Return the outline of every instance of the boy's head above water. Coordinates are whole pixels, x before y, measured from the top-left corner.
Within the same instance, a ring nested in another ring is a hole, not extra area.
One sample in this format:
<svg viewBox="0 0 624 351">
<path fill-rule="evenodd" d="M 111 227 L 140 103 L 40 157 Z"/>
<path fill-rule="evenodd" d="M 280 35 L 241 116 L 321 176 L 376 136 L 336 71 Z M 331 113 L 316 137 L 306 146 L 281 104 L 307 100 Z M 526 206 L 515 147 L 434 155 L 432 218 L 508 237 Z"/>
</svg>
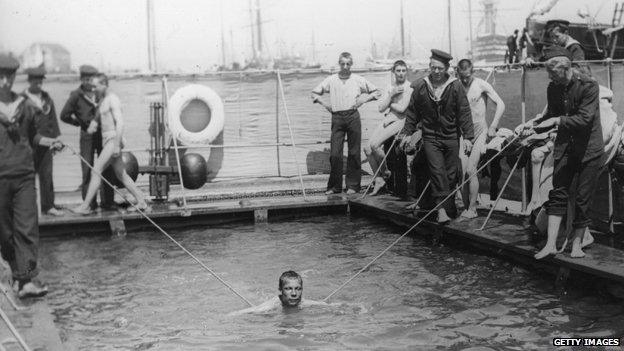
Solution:
<svg viewBox="0 0 624 351">
<path fill-rule="evenodd" d="M 280 293 L 279 297 L 283 306 L 288 307 L 294 307 L 298 306 L 301 302 L 302 298 L 303 282 L 301 276 L 297 273 L 293 271 L 286 271 L 280 276 L 278 290 L 279 288 Z"/>
</svg>

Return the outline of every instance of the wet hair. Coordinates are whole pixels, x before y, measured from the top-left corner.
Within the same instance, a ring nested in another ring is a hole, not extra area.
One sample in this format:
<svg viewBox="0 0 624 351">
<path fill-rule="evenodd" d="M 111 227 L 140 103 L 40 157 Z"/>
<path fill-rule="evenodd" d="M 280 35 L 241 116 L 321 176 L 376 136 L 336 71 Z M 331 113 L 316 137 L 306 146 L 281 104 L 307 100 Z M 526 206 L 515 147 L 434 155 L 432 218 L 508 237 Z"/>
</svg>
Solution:
<svg viewBox="0 0 624 351">
<path fill-rule="evenodd" d="M 298 279 L 302 286 L 303 282 L 302 277 L 296 272 L 291 270 L 282 273 L 279 279 L 278 289 L 281 290 L 283 286 L 285 281 L 288 279 Z"/>
<path fill-rule="evenodd" d="M 473 68 L 473 64 L 471 60 L 469 59 L 464 58 L 459 61 L 457 67 L 461 70 L 465 70 L 471 68 Z"/>
<path fill-rule="evenodd" d="M 344 58 L 349 59 L 352 63 L 353 61 L 353 59 L 351 53 L 347 52 L 342 52 L 339 56 L 339 61 L 342 58 Z"/>
<path fill-rule="evenodd" d="M 92 77 L 98 79 L 102 84 L 108 87 L 109 85 L 109 81 L 107 75 L 103 73 L 99 73 Z"/>
<path fill-rule="evenodd" d="M 548 59 L 546 62 L 546 67 L 550 69 L 564 69 L 569 70 L 571 67 L 571 63 L 572 63 L 570 59 L 564 56 L 558 56 Z"/>
<path fill-rule="evenodd" d="M 407 64 L 402 60 L 398 60 L 394 62 L 391 71 L 395 72 L 396 67 L 401 66 L 405 67 L 407 70 Z"/>
</svg>

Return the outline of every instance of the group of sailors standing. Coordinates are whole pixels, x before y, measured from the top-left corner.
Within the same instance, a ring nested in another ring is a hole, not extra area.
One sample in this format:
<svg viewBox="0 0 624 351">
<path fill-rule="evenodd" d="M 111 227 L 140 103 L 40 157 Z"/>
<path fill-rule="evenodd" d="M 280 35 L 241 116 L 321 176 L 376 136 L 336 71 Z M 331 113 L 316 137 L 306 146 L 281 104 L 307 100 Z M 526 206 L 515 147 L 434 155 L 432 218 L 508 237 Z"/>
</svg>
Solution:
<svg viewBox="0 0 624 351">
<path fill-rule="evenodd" d="M 463 59 L 458 62 L 455 78 L 449 73 L 452 56 L 440 50 L 431 50 L 429 74 L 410 83 L 407 79 L 407 65 L 401 59 L 392 66 L 393 83 L 383 92 L 362 77 L 349 71 L 354 61 L 349 53 L 342 53 L 339 58 L 340 71 L 327 78 L 312 91 L 312 101 L 324 106 L 332 115 L 330 162 L 331 172 L 326 195 L 342 192 L 343 142 L 346 133 L 349 148 L 347 166 L 347 194 L 359 193 L 361 167 L 360 154 L 361 126 L 357 109 L 365 103 L 375 99 L 379 100 L 379 111 L 385 116 L 373 132 L 364 150 L 375 174 L 373 195 L 379 193 L 392 173 L 386 170 L 383 145 L 393 138 L 397 148 L 388 152 L 408 153 L 415 150 L 426 165 L 425 169 L 412 167 L 412 179 L 424 173 L 431 186 L 432 208 L 437 210 L 437 222 L 447 224 L 456 213 L 454 197 L 449 196 L 462 180 L 470 177 L 467 194 L 463 196 L 465 207 L 459 218 L 474 218 L 478 216 L 476 209 L 479 187 L 479 182 L 475 174 L 481 159 L 486 153 L 486 144 L 496 137 L 512 141 L 528 140 L 544 133 L 551 139 L 554 160 L 553 185 L 548 201 L 543 206 L 548 217 L 547 243 L 534 257 L 540 259 L 559 252 L 555 242 L 565 215 L 574 216 L 571 257 L 584 257 L 582 248 L 592 241 L 586 238 L 590 222 L 588 210 L 599 176 L 603 169 L 603 142 L 599 101 L 599 85 L 583 68 L 573 66 L 573 61 L 582 57 L 574 40 L 567 34 L 566 21 L 550 21 L 545 29 L 552 43 L 543 50 L 543 59 L 551 81 L 547 90 L 548 105 L 544 112 L 509 135 L 497 129 L 505 110 L 505 104 L 489 83 L 473 76 L 473 66 L 471 60 Z M 490 126 L 486 121 L 486 104 L 488 100 L 496 104 L 496 111 Z M 574 204 L 572 213 L 568 213 L 568 199 Z M 320 96 L 329 92 L 329 102 L 323 101 Z"/>
<path fill-rule="evenodd" d="M 46 73 L 43 68 L 26 69 L 29 87 L 20 94 L 12 90 L 19 62 L 11 56 L 0 55 L 0 251 L 3 259 L 10 264 L 14 290 L 20 298 L 39 297 L 47 294 L 47 287 L 34 279 L 38 274 L 38 253 L 39 239 L 37 193 L 35 186 L 35 175 L 39 176 L 40 209 L 43 214 L 58 216 L 64 213 L 55 206 L 53 179 L 53 154 L 66 146 L 61 139 L 54 102 L 42 87 Z M 80 214 L 90 214 L 97 206 L 95 198 L 101 183 L 101 177 L 114 174 L 137 199 L 137 209 L 149 210 L 142 193 L 126 173 L 121 154 L 123 143 L 123 120 L 118 97 L 108 90 L 108 78 L 91 66 L 80 66 L 81 87 L 72 92 L 60 115 L 62 121 L 80 128 L 80 156 L 82 160 L 82 191 L 83 203 L 71 211 Z M 114 194 L 111 186 L 105 185 L 102 190 L 100 207 L 110 210 L 114 205 Z"/>
</svg>

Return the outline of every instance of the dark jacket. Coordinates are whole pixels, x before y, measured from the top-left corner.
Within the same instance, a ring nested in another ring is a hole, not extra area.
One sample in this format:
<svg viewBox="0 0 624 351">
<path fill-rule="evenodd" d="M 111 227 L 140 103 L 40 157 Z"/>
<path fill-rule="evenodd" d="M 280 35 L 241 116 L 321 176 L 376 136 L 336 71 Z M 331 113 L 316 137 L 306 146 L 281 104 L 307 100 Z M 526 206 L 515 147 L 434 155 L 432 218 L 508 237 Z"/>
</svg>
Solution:
<svg viewBox="0 0 624 351">
<path fill-rule="evenodd" d="M 548 110 L 545 114 L 537 123 L 552 117 L 561 117 L 554 148 L 554 159 L 560 159 L 566 152 L 570 157 L 579 158 L 584 162 L 602 156 L 604 147 L 600 118 L 599 97 L 599 86 L 597 82 L 587 75 L 575 71 L 569 84 L 564 87 L 550 82 L 547 91 Z"/>
<path fill-rule="evenodd" d="M 0 178 L 21 177 L 30 176 L 34 175 L 34 165 L 32 149 L 33 145 L 38 145 L 42 136 L 37 132 L 35 119 L 36 113 L 36 106 L 28 99 L 24 99 L 17 110 L 16 116 L 16 120 L 18 135 L 16 139 L 11 137 L 8 130 L 12 126 L 6 122 L 8 116 L 3 115 L 0 119 Z M 17 93 L 13 97 L 18 98 Z"/>
<path fill-rule="evenodd" d="M 418 123 L 422 123 L 423 138 L 434 137 L 449 140 L 458 139 L 460 134 L 464 138 L 472 141 L 474 135 L 472 118 L 470 106 L 463 86 L 460 80 L 456 80 L 447 85 L 441 96 L 440 101 L 436 101 L 432 98 L 433 94 L 424 78 L 420 78 L 412 83 L 413 92 L 406 113 L 406 120 L 404 128 L 401 134 L 410 135 L 416 131 Z"/>
<path fill-rule="evenodd" d="M 56 138 L 60 136 L 60 131 L 56 112 L 54 103 L 50 96 L 47 92 L 43 91 L 42 92 L 43 109 L 33 104 L 36 112 L 35 120 L 37 125 L 37 130 L 42 136 L 52 138 Z M 28 98 L 28 95 L 25 93 L 22 95 Z"/>
<path fill-rule="evenodd" d="M 97 106 L 86 98 L 86 93 L 82 86 L 71 92 L 68 100 L 62 110 L 59 118 L 64 122 L 72 125 L 81 127 L 82 131 L 86 131 L 91 121 L 95 118 L 97 111 Z M 72 114 L 79 120 L 77 121 L 72 118 Z"/>
</svg>

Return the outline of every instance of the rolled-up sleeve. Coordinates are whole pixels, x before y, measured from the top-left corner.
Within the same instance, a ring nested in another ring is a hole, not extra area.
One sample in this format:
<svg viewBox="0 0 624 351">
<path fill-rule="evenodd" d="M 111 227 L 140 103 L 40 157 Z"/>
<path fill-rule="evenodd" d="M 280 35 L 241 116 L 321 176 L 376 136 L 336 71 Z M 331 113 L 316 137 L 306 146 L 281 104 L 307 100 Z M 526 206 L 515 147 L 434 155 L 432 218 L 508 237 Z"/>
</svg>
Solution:
<svg viewBox="0 0 624 351">
<path fill-rule="evenodd" d="M 331 76 L 326 78 L 323 81 L 312 90 L 312 93 L 316 93 L 317 94 L 322 95 L 325 93 L 329 93 L 330 91 L 330 82 Z"/>
</svg>

